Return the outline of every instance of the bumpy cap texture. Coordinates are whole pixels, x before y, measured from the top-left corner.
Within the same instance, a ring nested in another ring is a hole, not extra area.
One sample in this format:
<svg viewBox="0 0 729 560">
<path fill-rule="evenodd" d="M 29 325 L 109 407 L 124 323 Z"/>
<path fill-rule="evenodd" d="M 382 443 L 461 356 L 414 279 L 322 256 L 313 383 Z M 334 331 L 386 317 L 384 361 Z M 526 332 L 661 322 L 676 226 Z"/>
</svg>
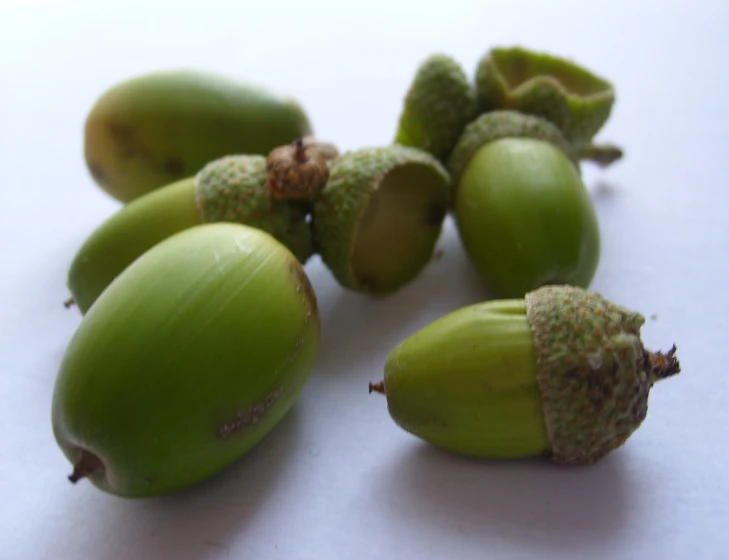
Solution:
<svg viewBox="0 0 729 560">
<path fill-rule="evenodd" d="M 266 179 L 266 158 L 261 155 L 235 155 L 224 157 L 209 163 L 196 176 L 196 200 L 198 209 L 204 222 L 235 222 L 258 228 L 270 234 L 289 249 L 302 264 L 314 254 L 311 228 L 307 217 L 309 212 L 306 206 L 275 200 L 267 196 L 265 187 Z"/>
<path fill-rule="evenodd" d="M 401 144 L 426 150 L 444 163 L 449 155 L 466 124 L 476 116 L 476 99 L 475 88 L 459 63 L 450 56 L 443 54 L 435 54 L 428 57 L 419 67 L 406 95 L 395 141 Z"/>
<path fill-rule="evenodd" d="M 646 416 L 649 390 L 652 384 L 650 365 L 638 333 L 645 319 L 639 314 L 612 303 L 598 294 L 569 286 L 547 286 L 526 295 L 527 314 L 533 332 L 537 356 L 538 382 L 541 393 L 546 424 L 552 448 L 552 456 L 555 461 L 567 464 L 593 464 L 623 443 L 640 425 Z"/>
<path fill-rule="evenodd" d="M 367 147 L 345 153 L 331 162 L 329 181 L 316 200 L 314 212 L 314 225 L 316 248 L 324 262 L 341 285 L 352 289 L 368 291 L 368 287 L 361 285 L 352 268 L 352 256 L 362 215 L 365 211 L 371 197 L 387 174 L 397 167 L 408 164 L 418 164 L 428 167 L 441 176 L 445 187 L 449 180 L 449 175 L 437 159 L 426 151 L 399 145 Z"/>
<path fill-rule="evenodd" d="M 302 141 L 297 141 L 292 144 L 278 147 L 271 151 L 266 158 L 266 166 L 267 178 L 265 186 L 267 195 L 272 198 L 283 200 L 306 200 L 313 199 L 318 192 L 324 187 L 328 179 L 329 171 L 327 163 L 327 158 L 314 147 L 306 147 Z"/>
<path fill-rule="evenodd" d="M 459 139 L 449 158 L 448 167 L 453 184 L 456 185 L 476 152 L 484 145 L 490 142 L 504 138 L 530 138 L 549 142 L 570 157 L 570 147 L 557 127 L 546 119 L 509 110 L 501 110 L 483 114 L 467 125 Z"/>
</svg>

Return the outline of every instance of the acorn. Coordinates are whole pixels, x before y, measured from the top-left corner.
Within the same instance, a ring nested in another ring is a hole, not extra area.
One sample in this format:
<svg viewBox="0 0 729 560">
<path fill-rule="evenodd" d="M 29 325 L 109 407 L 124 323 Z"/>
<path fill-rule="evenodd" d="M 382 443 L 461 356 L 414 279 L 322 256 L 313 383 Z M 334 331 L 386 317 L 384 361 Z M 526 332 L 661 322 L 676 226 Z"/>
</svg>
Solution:
<svg viewBox="0 0 729 560">
<path fill-rule="evenodd" d="M 426 442 L 458 454 L 485 458 L 506 459 L 546 456 L 564 465 L 592 465 L 623 445 L 646 419 L 650 389 L 658 381 L 681 372 L 674 345 L 667 353 L 646 351 L 640 337 L 643 315 L 614 303 L 600 295 L 574 286 L 551 286 L 539 288 L 520 299 L 493 300 L 464 307 L 435 320 L 394 348 L 386 359 L 383 382 L 371 384 L 369 390 L 386 394 L 388 411 L 396 425 Z"/>
<path fill-rule="evenodd" d="M 449 174 L 436 158 L 424 150 L 397 145 L 362 148 L 348 152 L 330 162 L 329 181 L 314 201 L 313 226 L 315 249 L 338 282 L 345 288 L 374 296 L 382 296 L 393 293 L 416 278 L 431 259 L 447 213 Z"/>
<path fill-rule="evenodd" d="M 291 96 L 261 85 L 243 81 L 215 73 L 189 69 L 152 72 L 135 76 L 113 85 L 96 100 L 87 117 L 84 130 L 84 156 L 87 167 L 96 184 L 112 197 L 126 203 L 161 187 L 193 175 L 210 161 L 232 154 L 266 155 L 276 147 L 312 133 L 312 126 L 301 104 Z"/>
<path fill-rule="evenodd" d="M 73 483 L 86 479 L 101 491 L 128 498 L 154 497 L 179 491 L 209 478 L 249 452 L 274 428 L 296 401 L 315 364 L 321 334 L 316 295 L 298 259 L 270 235 L 258 229 L 238 224 L 202 224 L 171 236 L 141 255 L 111 283 L 83 318 L 63 356 L 53 393 L 52 423 L 55 440 L 74 468 L 68 477 Z"/>
<path fill-rule="evenodd" d="M 575 62 L 549 54 L 520 47 L 502 48 L 491 48 L 478 62 L 475 78 L 477 95 L 480 112 L 508 109 L 544 118 L 555 124 L 570 144 L 577 145 L 589 144 L 610 117 L 616 96 L 615 89 L 609 81 Z"/>
<path fill-rule="evenodd" d="M 429 152 L 444 164 L 466 125 L 476 117 L 476 91 L 462 66 L 452 57 L 442 53 L 435 53 L 426 58 L 419 66 L 405 96 L 394 140 L 397 144 L 418 148 Z"/>
<path fill-rule="evenodd" d="M 545 119 L 512 111 L 495 111 L 482 115 L 467 126 L 450 158 L 449 167 L 452 178 L 452 209 L 459 234 L 466 252 L 491 296 L 497 298 L 523 297 L 527 292 L 547 284 L 568 284 L 588 288 L 599 266 L 601 238 L 595 206 L 581 178 L 578 159 L 556 126 Z"/>
<path fill-rule="evenodd" d="M 313 243 L 310 224 L 310 208 L 270 198 L 266 192 L 266 157 L 258 155 L 232 155 L 209 162 L 198 174 L 149 193 L 124 206 L 102 224 L 89 236 L 75 256 L 69 270 L 67 283 L 75 303 L 84 314 L 112 280 L 137 258 L 153 246 L 175 233 L 204 223 L 223 222 L 237 222 L 256 227 L 270 234 L 289 249 L 302 264 L 313 255 Z"/>
</svg>

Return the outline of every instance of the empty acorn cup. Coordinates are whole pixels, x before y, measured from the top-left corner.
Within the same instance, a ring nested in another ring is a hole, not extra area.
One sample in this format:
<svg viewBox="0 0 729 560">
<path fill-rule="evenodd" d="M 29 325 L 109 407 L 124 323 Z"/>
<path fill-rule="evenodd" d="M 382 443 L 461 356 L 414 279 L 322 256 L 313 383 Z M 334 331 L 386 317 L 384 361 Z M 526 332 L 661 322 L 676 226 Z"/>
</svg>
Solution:
<svg viewBox="0 0 729 560">
<path fill-rule="evenodd" d="M 356 149 L 331 161 L 328 184 L 319 194 L 314 204 L 313 225 L 315 249 L 340 284 L 348 289 L 372 295 L 383 295 L 394 292 L 416 278 L 431 259 L 447 213 L 449 174 L 436 158 L 423 150 L 397 145 Z"/>
<path fill-rule="evenodd" d="M 613 145 L 591 146 L 592 140 L 609 119 L 615 102 L 615 89 L 609 81 L 595 74 L 585 67 L 567 59 L 519 47 L 490 49 L 478 62 L 475 79 L 480 112 L 508 109 L 545 118 L 556 125 L 570 144 L 581 147 L 581 158 L 594 161 L 601 165 L 608 165 L 622 156 L 622 149 Z"/>
</svg>

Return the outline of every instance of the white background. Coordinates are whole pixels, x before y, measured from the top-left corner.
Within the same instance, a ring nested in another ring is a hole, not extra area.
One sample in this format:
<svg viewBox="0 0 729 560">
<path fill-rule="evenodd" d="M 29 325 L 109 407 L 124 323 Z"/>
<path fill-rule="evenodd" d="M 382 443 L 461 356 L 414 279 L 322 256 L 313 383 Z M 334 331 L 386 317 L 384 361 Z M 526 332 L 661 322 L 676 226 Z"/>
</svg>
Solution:
<svg viewBox="0 0 729 560">
<path fill-rule="evenodd" d="M 313 559 L 668 559 L 729 558 L 729 335 L 727 130 L 729 126 L 728 3 L 721 1 L 688 2 L 475 0 L 471 2 L 377 1 L 197 2 L 195 9 L 178 2 L 81 4 L 60 1 L 0 2 L 0 546 L 0 559 Z M 401 340 L 444 313 L 481 300 L 484 294 L 449 221 L 439 244 L 444 256 L 397 296 L 376 302 L 341 289 L 316 257 L 307 266 L 321 304 L 323 331 L 318 365 L 295 408 L 254 452 L 210 481 L 179 495 L 157 500 L 129 501 L 105 495 L 87 483 L 69 484 L 69 466 L 51 437 L 50 408 L 54 379 L 64 348 L 81 319 L 77 311 L 63 309 L 67 266 L 85 237 L 120 206 L 92 183 L 82 159 L 82 125 L 89 107 L 107 87 L 126 77 L 151 70 L 184 66 L 213 70 L 276 87 L 297 96 L 309 112 L 318 135 L 346 149 L 391 142 L 404 93 L 419 62 L 433 51 L 453 54 L 470 73 L 487 48 L 516 44 L 572 58 L 614 81 L 619 96 L 612 117 L 598 137 L 625 147 L 626 160 L 605 171 L 586 164 L 584 177 L 597 205 L 603 237 L 603 255 L 593 289 L 650 317 L 643 330 L 645 344 L 656 351 L 677 343 L 683 373 L 653 388 L 647 420 L 625 446 L 594 467 L 564 470 L 543 461 L 503 462 L 466 460 L 434 449 L 398 429 L 387 415 L 385 399 L 367 392 L 367 382 L 380 379 L 386 354 Z"/>
</svg>

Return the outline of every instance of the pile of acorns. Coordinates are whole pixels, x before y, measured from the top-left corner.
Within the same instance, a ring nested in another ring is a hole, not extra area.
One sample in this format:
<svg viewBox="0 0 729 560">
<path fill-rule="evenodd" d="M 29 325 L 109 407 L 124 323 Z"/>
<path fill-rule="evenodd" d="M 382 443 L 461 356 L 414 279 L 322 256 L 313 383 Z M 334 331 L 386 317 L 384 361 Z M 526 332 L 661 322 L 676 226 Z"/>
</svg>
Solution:
<svg viewBox="0 0 729 560">
<path fill-rule="evenodd" d="M 565 464 L 592 464 L 622 444 L 645 419 L 649 391 L 655 381 L 680 372 L 674 346 L 666 354 L 645 350 L 639 336 L 644 317 L 587 291 L 599 263 L 600 240 L 597 216 L 580 174 L 581 160 L 607 165 L 623 156 L 619 148 L 592 143 L 614 106 L 614 91 L 610 83 L 570 61 L 520 48 L 493 48 L 480 59 L 473 81 L 453 58 L 438 53 L 422 62 L 406 95 L 393 144 L 339 153 L 336 147 L 316 139 L 306 115 L 297 102 L 262 88 L 195 71 L 158 72 L 119 83 L 100 98 L 85 122 L 85 159 L 95 182 L 125 205 L 90 235 L 74 259 L 67 279 L 74 303 L 84 316 L 63 357 L 54 393 L 53 426 L 56 439 L 73 466 L 72 482 L 85 478 L 104 491 L 126 497 L 150 497 L 178 491 L 212 476 L 254 447 L 292 407 L 316 362 L 321 324 L 316 295 L 302 266 L 317 253 L 342 287 L 377 297 L 397 292 L 417 277 L 432 257 L 446 215 L 452 213 L 467 254 L 494 299 L 457 310 L 428 325 L 393 349 L 384 367 L 384 380 L 369 387 L 387 396 L 389 413 L 400 427 L 427 441 L 458 453 L 495 458 L 546 456 Z"/>
</svg>

